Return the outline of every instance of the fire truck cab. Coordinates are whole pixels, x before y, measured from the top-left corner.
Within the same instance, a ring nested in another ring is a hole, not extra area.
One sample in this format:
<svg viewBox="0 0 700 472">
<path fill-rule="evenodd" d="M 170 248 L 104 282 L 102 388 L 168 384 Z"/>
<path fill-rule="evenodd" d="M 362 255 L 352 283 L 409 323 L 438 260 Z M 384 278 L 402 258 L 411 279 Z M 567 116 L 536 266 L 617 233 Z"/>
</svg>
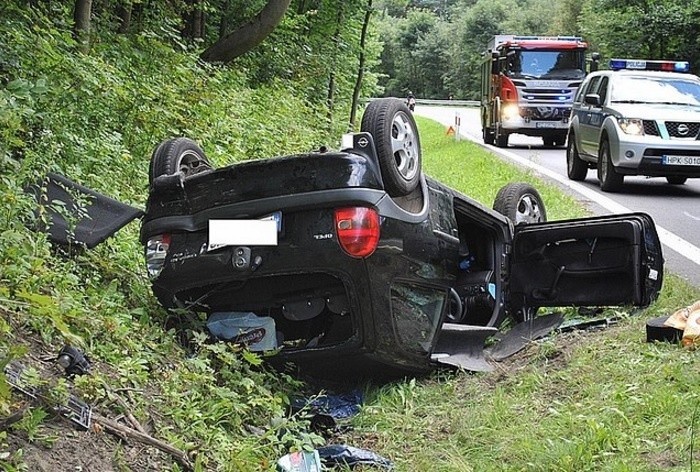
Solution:
<svg viewBox="0 0 700 472">
<path fill-rule="evenodd" d="M 484 143 L 506 148 L 510 135 L 515 133 L 542 137 L 545 146 L 560 146 L 565 145 L 571 107 L 575 95 L 586 74 L 586 54 L 588 47 L 581 37 L 565 36 L 534 36 L 496 35 L 491 40 L 484 55 L 481 71 L 481 117 Z"/>
</svg>

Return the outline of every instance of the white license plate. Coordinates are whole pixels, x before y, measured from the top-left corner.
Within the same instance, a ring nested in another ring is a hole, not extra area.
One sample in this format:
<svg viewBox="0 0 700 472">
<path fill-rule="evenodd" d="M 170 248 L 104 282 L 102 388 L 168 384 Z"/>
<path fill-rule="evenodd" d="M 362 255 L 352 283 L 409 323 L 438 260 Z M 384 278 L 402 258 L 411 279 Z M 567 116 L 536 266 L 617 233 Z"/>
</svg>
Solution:
<svg viewBox="0 0 700 472">
<path fill-rule="evenodd" d="M 212 220 L 209 221 L 209 238 L 207 251 L 212 251 L 227 246 L 276 246 L 278 242 L 278 234 L 281 230 L 282 218 L 282 213 L 278 211 L 258 219 Z"/>
<path fill-rule="evenodd" d="M 662 155 L 662 163 L 665 165 L 691 166 L 700 166 L 700 156 L 688 156 L 666 155 Z"/>
<path fill-rule="evenodd" d="M 536 122 L 536 128 L 556 128 L 557 126 L 557 122 Z"/>
</svg>

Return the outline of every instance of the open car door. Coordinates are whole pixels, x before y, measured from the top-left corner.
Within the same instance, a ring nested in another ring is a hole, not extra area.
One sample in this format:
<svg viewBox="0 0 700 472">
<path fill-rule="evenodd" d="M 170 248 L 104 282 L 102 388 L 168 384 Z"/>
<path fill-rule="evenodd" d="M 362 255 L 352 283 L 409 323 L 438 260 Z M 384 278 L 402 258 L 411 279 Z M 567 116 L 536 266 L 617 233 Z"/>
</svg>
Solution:
<svg viewBox="0 0 700 472">
<path fill-rule="evenodd" d="M 510 264 L 509 302 L 511 306 L 539 307 L 550 306 L 609 306 L 624 305 L 647 306 L 655 299 L 661 289 L 663 276 L 663 260 L 660 243 L 653 220 L 649 215 L 642 213 L 626 214 L 516 226 Z"/>
</svg>

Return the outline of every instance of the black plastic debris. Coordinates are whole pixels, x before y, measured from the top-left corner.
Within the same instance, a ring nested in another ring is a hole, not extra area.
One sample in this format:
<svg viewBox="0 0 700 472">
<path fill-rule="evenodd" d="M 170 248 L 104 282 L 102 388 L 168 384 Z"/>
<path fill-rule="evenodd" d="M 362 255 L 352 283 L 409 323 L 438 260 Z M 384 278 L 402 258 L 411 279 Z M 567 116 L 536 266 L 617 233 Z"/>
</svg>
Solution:
<svg viewBox="0 0 700 472">
<path fill-rule="evenodd" d="M 371 451 L 346 445 L 328 445 L 317 449 L 319 455 L 324 466 L 328 467 L 343 466 L 354 467 L 358 465 L 367 466 L 371 466 L 387 470 L 391 470 L 394 466 L 393 462 Z"/>
<path fill-rule="evenodd" d="M 324 414 L 336 419 L 348 419 L 358 414 L 363 401 L 362 391 L 356 389 L 349 392 L 340 394 L 332 393 L 323 394 L 311 400 L 304 398 L 292 399 L 292 407 L 293 411 L 300 411 L 305 408 L 314 413 Z"/>
<path fill-rule="evenodd" d="M 59 365 L 65 369 L 65 373 L 69 376 L 89 374 L 91 366 L 89 359 L 78 349 L 70 345 L 66 345 L 60 351 L 56 359 Z"/>
<path fill-rule="evenodd" d="M 47 233 L 52 242 L 65 246 L 84 246 L 90 249 L 102 242 L 131 221 L 142 216 L 144 212 L 80 185 L 59 174 L 49 173 L 42 183 L 30 187 L 26 190 L 35 196 L 39 207 L 36 213 L 39 221 L 35 229 Z"/>
<path fill-rule="evenodd" d="M 609 328 L 617 324 L 622 317 L 602 317 L 604 318 L 584 319 L 574 319 L 565 321 L 557 331 L 563 333 L 578 330 L 600 330 Z"/>
<path fill-rule="evenodd" d="M 73 394 L 70 394 L 65 405 L 57 405 L 52 407 L 54 411 L 81 427 L 87 430 L 90 428 L 92 416 L 92 410 L 91 406 L 84 402 Z M 4 371 L 8 384 L 33 400 L 37 400 L 41 398 L 41 392 L 35 387 L 27 384 L 23 377 L 25 369 L 24 365 L 16 361 L 11 361 L 5 366 Z"/>
<path fill-rule="evenodd" d="M 501 336 L 498 343 L 486 350 L 486 357 L 495 361 L 501 361 L 515 354 L 523 349 L 531 342 L 547 335 L 558 328 L 563 323 L 563 315 L 559 314 L 549 314 L 521 322 L 511 328 L 508 332 Z"/>
<path fill-rule="evenodd" d="M 647 342 L 652 342 L 656 341 L 672 343 L 680 343 L 683 336 L 683 330 L 665 324 L 669 317 L 670 316 L 662 316 L 649 319 L 646 323 L 646 338 Z"/>
<path fill-rule="evenodd" d="M 341 394 L 330 393 L 321 395 L 313 399 L 303 398 L 292 399 L 291 405 L 291 409 L 294 414 L 303 411 L 308 413 L 310 417 L 310 427 L 312 431 L 321 432 L 334 430 L 338 428 L 338 421 L 346 420 L 359 414 L 361 405 L 363 401 L 362 391 L 358 390 L 353 391 Z"/>
</svg>

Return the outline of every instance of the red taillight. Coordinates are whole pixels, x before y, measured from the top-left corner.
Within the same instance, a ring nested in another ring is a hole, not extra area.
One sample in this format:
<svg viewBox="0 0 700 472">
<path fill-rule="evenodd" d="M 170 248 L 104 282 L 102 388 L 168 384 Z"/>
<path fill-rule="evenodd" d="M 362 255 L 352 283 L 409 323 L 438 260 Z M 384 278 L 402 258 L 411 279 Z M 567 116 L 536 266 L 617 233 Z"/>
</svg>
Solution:
<svg viewBox="0 0 700 472">
<path fill-rule="evenodd" d="M 517 101 L 517 89 L 514 83 L 508 77 L 502 76 L 501 79 L 501 99 L 504 101 Z"/>
<path fill-rule="evenodd" d="M 380 235 L 379 215 L 375 209 L 364 207 L 351 207 L 349 208 L 341 208 L 335 210 L 335 226 L 338 239 L 342 248 L 351 256 L 358 258 L 365 258 L 372 254 L 376 249 Z"/>
</svg>

